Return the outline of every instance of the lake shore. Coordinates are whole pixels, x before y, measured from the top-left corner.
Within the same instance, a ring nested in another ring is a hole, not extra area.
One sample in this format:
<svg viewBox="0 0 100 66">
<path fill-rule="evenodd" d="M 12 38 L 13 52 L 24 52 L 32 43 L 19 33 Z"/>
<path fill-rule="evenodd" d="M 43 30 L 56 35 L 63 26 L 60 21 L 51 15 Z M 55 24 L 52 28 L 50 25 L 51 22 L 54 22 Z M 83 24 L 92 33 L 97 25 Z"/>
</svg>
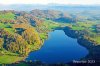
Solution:
<svg viewBox="0 0 100 66">
<path fill-rule="evenodd" d="M 100 45 L 96 45 L 92 42 L 86 39 L 81 36 L 80 37 L 79 31 L 77 31 L 73 30 L 68 27 L 65 27 L 64 30 L 65 34 L 69 36 L 69 37 L 76 38 L 78 43 L 83 46 L 87 48 L 89 50 L 89 54 L 84 58 L 81 59 L 84 60 L 94 60 L 97 64 L 100 60 L 100 56 L 99 58 L 100 54 L 99 52 L 100 50 Z"/>
</svg>

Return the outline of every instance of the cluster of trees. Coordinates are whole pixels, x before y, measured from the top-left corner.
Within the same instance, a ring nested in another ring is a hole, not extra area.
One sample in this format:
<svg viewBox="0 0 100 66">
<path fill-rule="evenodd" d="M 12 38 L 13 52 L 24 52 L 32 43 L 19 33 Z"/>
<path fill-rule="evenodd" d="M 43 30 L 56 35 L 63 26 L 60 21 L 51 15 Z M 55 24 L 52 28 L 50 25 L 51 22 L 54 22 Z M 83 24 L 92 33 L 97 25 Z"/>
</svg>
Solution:
<svg viewBox="0 0 100 66">
<path fill-rule="evenodd" d="M 28 54 L 30 50 L 29 47 L 28 43 L 24 40 L 26 39 L 21 38 L 23 37 L 17 34 L 15 34 L 14 37 L 14 41 L 9 43 L 9 44 L 6 45 L 6 49 L 9 51 L 23 55 L 23 56 Z"/>
<path fill-rule="evenodd" d="M 74 20 L 71 15 L 67 13 L 59 11 L 53 10 L 41 10 L 35 9 L 37 10 L 32 10 L 30 13 L 34 16 L 36 16 L 40 18 L 45 18 L 49 20 L 49 19 L 54 21 L 57 22 L 67 22 L 65 23 L 70 22 L 75 22 L 75 18 Z"/>
<path fill-rule="evenodd" d="M 17 24 L 23 23 L 27 23 L 33 26 L 38 26 L 42 24 L 43 20 L 38 18 L 38 17 L 35 16 L 30 13 L 24 12 L 15 12 L 16 16 L 17 14 L 16 18 Z"/>
<path fill-rule="evenodd" d="M 39 35 L 35 32 L 35 29 L 31 28 L 26 29 L 22 34 L 22 36 L 28 43 L 29 44 L 34 44 L 34 43 L 38 44 L 42 43 L 40 41 Z"/>
<path fill-rule="evenodd" d="M 13 53 L 16 53 L 23 56 L 26 56 L 30 51 L 35 50 L 40 48 L 42 44 L 42 41 L 39 34 L 37 33 L 36 29 L 31 26 L 33 26 L 32 23 L 34 23 L 34 27 L 39 27 L 43 22 L 43 20 L 39 19 L 39 18 L 32 15 L 30 13 L 24 12 L 8 11 L 0 11 L 0 23 L 6 24 L 10 24 L 9 23 L 13 26 L 9 27 L 0 28 L 0 51 L 1 53 L 2 49 L 4 49 Z M 13 35 L 10 31 L 9 33 L 10 29 L 9 31 L 5 30 L 5 28 L 8 28 L 16 30 L 12 33 L 14 33 Z M 1 25 L 2 27 L 2 24 Z"/>
<path fill-rule="evenodd" d="M 11 52 L 19 54 L 23 56 L 25 56 L 31 51 L 33 50 L 30 49 L 30 45 L 34 45 L 33 48 L 35 47 L 39 48 L 41 45 L 41 40 L 38 34 L 35 30 L 34 28 L 29 28 L 25 29 L 25 31 L 23 31 L 22 35 L 15 33 L 14 35 L 8 32 L 3 29 L 0 29 L 0 34 L 1 32 L 0 39 L 0 49 L 6 49 L 7 51 L 11 51 Z"/>
<path fill-rule="evenodd" d="M 25 12 L 21 11 L 23 12 L 11 11 L 0 11 L 0 22 L 3 23 L 7 23 L 18 24 L 25 23 L 29 24 L 33 26 L 34 23 L 34 26 L 38 26 L 42 24 L 43 20 L 38 18 L 38 17 L 35 16 L 30 13 Z"/>
</svg>

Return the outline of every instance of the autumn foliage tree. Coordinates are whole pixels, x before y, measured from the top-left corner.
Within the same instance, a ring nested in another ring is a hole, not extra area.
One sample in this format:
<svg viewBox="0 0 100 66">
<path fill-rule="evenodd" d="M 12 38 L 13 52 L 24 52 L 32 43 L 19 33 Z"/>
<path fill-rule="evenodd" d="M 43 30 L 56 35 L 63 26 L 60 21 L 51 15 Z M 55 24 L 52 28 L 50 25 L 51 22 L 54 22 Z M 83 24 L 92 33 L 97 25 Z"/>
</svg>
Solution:
<svg viewBox="0 0 100 66">
<path fill-rule="evenodd" d="M 4 44 L 3 38 L 0 38 L 0 49 L 4 48 L 3 47 L 3 42 Z"/>
<path fill-rule="evenodd" d="M 13 37 L 15 37 L 15 42 L 11 42 L 10 44 L 7 44 L 7 50 L 13 52 L 23 55 L 27 55 L 28 54 L 30 50 L 29 49 L 28 43 L 22 38 L 23 37 L 17 34 Z"/>
<path fill-rule="evenodd" d="M 27 44 L 40 44 L 41 43 L 40 38 L 38 34 L 35 30 L 34 28 L 29 28 L 25 30 L 22 34 L 23 38 L 29 43 Z"/>
</svg>

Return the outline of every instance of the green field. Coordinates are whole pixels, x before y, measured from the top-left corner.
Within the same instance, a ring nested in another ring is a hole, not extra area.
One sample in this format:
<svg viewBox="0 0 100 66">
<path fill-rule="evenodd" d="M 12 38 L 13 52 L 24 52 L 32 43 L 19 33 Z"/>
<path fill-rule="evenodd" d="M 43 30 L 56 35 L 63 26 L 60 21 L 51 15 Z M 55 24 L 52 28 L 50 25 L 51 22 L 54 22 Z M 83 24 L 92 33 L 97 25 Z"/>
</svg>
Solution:
<svg viewBox="0 0 100 66">
<path fill-rule="evenodd" d="M 41 39 L 45 40 L 47 37 L 47 33 L 41 33 L 39 34 Z"/>
<path fill-rule="evenodd" d="M 100 36 L 96 34 L 98 33 L 95 32 L 95 28 L 92 26 L 96 25 L 96 22 L 78 22 L 74 24 L 68 24 L 67 26 L 71 28 L 73 30 L 77 30 L 78 31 L 83 30 L 87 31 L 88 34 L 85 35 L 87 35 L 86 38 L 87 39 L 97 44 L 97 45 L 100 44 Z"/>
<path fill-rule="evenodd" d="M 77 26 L 72 26 L 72 30 L 84 30 L 86 28 Z"/>
<path fill-rule="evenodd" d="M 70 25 L 73 31 L 74 30 L 82 30 L 87 29 L 92 31 L 93 30 L 94 30 L 93 26 L 97 23 L 91 22 L 78 22 L 76 23 L 71 25 L 70 23 Z"/>
<path fill-rule="evenodd" d="M 56 28 L 60 26 L 60 23 L 55 22 L 51 20 L 45 20 L 44 24 L 42 25 L 44 25 L 50 30 Z"/>
<path fill-rule="evenodd" d="M 14 63 L 18 61 L 20 61 L 24 59 L 23 57 L 16 56 L 4 55 L 2 56 L 0 56 L 0 64 L 9 64 Z"/>
<path fill-rule="evenodd" d="M 1 23 L 0 24 L 0 28 L 7 28 L 12 27 L 12 24 L 8 23 L 7 24 Z"/>
<path fill-rule="evenodd" d="M 7 23 L 9 24 L 0 23 L 0 29 L 3 29 L 11 33 L 12 34 L 14 34 L 15 30 L 15 29 L 12 28 L 12 25 L 14 24 Z"/>
<path fill-rule="evenodd" d="M 12 13 L 6 13 L 4 14 L 0 13 L 0 19 L 4 19 L 13 20 L 15 19 L 15 15 Z"/>
</svg>

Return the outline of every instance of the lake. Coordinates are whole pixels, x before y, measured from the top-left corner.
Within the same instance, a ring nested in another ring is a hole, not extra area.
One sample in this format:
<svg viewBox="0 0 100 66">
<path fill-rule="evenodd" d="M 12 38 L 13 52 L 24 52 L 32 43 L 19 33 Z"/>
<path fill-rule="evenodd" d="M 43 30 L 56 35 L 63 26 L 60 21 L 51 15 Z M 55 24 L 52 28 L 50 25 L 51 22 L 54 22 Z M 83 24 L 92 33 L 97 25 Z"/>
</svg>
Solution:
<svg viewBox="0 0 100 66">
<path fill-rule="evenodd" d="M 79 44 L 78 45 L 77 39 L 72 38 L 67 36 L 64 32 L 63 30 L 54 30 L 56 31 L 49 32 L 49 34 L 47 35 L 49 35 L 47 40 L 45 41 L 43 47 L 42 45 L 41 49 L 38 50 L 30 53 L 26 59 L 26 60 L 30 61 L 28 60 L 36 61 L 34 60 L 39 60 L 45 63 L 51 64 L 56 63 L 66 63 L 70 62 L 74 60 L 79 60 L 83 58 L 89 53 L 87 49 Z"/>
</svg>

